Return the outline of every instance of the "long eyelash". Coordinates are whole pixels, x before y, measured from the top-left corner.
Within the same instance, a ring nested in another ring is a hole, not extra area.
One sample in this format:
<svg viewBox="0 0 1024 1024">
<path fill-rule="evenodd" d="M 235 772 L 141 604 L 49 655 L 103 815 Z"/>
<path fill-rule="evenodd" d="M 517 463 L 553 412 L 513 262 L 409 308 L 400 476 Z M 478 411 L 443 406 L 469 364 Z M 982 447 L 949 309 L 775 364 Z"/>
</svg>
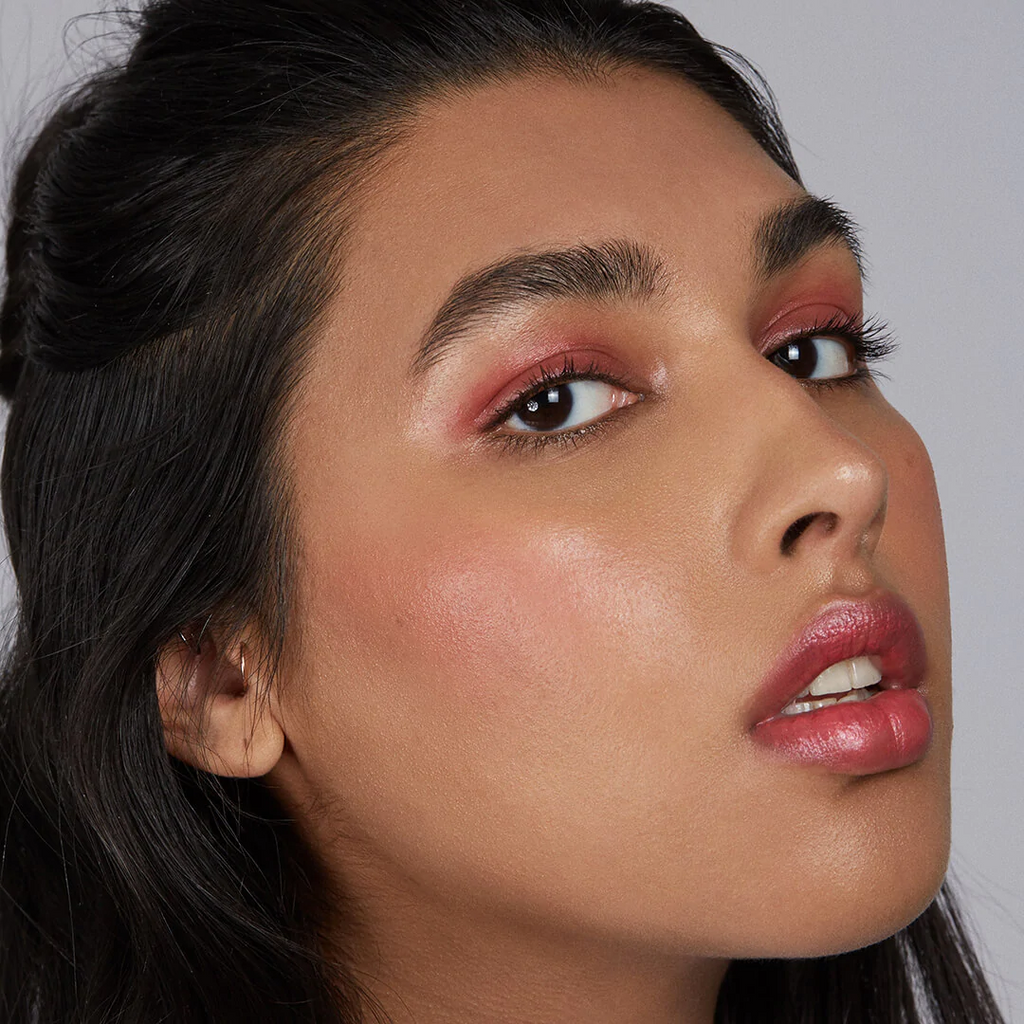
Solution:
<svg viewBox="0 0 1024 1024">
<path fill-rule="evenodd" d="M 542 366 L 526 381 L 517 393 L 506 401 L 500 410 L 495 413 L 492 420 L 492 425 L 496 425 L 504 421 L 523 401 L 537 393 L 565 382 L 570 379 L 583 378 L 602 381 L 615 386 L 622 386 L 620 381 L 601 370 L 594 361 L 584 367 L 578 367 L 571 353 L 563 355 L 563 365 L 557 370 L 549 370 Z"/>
<path fill-rule="evenodd" d="M 885 322 L 876 316 L 863 320 L 843 314 L 838 314 L 825 321 L 786 340 L 785 344 L 825 335 L 839 337 L 847 341 L 853 346 L 857 367 L 856 372 L 844 378 L 822 379 L 804 379 L 801 383 L 821 390 L 859 386 L 866 381 L 880 378 L 888 380 L 888 376 L 877 369 L 874 364 L 891 356 L 898 350 L 898 342 Z"/>
<path fill-rule="evenodd" d="M 605 372 L 593 361 L 582 367 L 577 364 L 571 353 L 566 353 L 559 369 L 538 368 L 517 392 L 493 416 L 491 426 L 496 427 L 502 423 L 527 399 L 540 392 L 571 380 L 582 379 L 603 381 L 614 387 L 627 387 L 619 379 Z M 595 434 L 607 425 L 609 419 L 605 418 L 568 431 L 554 432 L 522 432 L 511 434 L 492 434 L 505 452 L 519 452 L 527 449 L 535 451 L 551 445 L 576 447 L 586 436 Z"/>
</svg>

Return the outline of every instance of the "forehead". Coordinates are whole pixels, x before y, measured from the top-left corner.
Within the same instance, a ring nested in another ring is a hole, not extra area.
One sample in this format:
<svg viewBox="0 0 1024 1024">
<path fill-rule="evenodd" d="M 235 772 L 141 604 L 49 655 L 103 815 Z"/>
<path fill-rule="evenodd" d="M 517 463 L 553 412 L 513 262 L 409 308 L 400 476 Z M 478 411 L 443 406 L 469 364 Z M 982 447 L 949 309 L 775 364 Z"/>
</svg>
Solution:
<svg viewBox="0 0 1024 1024">
<path fill-rule="evenodd" d="M 355 225 L 361 256 L 368 257 L 373 249 L 400 246 L 411 258 L 419 254 L 434 260 L 447 253 L 455 264 L 463 254 L 500 254 L 518 246 L 530 246 L 587 234 L 629 234 L 689 215 L 719 222 L 797 188 L 745 131 L 709 99 L 682 78 L 645 71 L 621 71 L 602 79 L 578 81 L 556 76 L 528 77 L 456 92 L 427 101 L 413 130 L 376 176 Z"/>
<path fill-rule="evenodd" d="M 344 278 L 328 340 L 335 362 L 343 358 L 351 372 L 379 374 L 386 362 L 408 368 L 422 332 L 459 278 L 510 253 L 617 238 L 634 238 L 667 255 L 674 276 L 696 295 L 748 263 L 752 237 L 761 214 L 801 190 L 725 112 L 681 77 L 629 69 L 586 81 L 545 74 L 474 87 L 426 100 L 411 129 L 374 171 L 359 200 L 347 240 Z"/>
</svg>

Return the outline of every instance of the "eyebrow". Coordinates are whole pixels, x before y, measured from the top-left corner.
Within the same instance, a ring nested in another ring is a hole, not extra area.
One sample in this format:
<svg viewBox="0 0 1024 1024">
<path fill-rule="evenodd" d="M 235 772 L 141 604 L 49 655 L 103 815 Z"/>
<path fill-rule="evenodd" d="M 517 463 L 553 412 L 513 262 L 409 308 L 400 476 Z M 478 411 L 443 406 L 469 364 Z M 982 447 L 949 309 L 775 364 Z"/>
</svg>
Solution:
<svg viewBox="0 0 1024 1024">
<path fill-rule="evenodd" d="M 457 347 L 457 342 L 478 324 L 514 308 L 565 299 L 648 302 L 665 293 L 671 280 L 663 260 L 653 249 L 632 239 L 616 239 L 592 245 L 586 244 L 538 252 L 515 253 L 458 280 L 423 335 L 411 368 L 411 375 L 418 378 Z M 757 278 L 765 283 L 800 263 L 811 251 L 823 245 L 838 244 L 848 248 L 863 274 L 861 246 L 853 219 L 831 200 L 806 194 L 773 209 L 760 218 L 754 232 L 753 255 Z"/>
<path fill-rule="evenodd" d="M 768 281 L 800 263 L 813 249 L 829 244 L 838 244 L 846 247 L 853 256 L 862 277 L 864 273 L 863 254 L 857 227 L 851 216 L 830 199 L 805 194 L 770 211 L 760 219 L 754 237 L 753 252 L 758 275 L 762 282 Z"/>
</svg>

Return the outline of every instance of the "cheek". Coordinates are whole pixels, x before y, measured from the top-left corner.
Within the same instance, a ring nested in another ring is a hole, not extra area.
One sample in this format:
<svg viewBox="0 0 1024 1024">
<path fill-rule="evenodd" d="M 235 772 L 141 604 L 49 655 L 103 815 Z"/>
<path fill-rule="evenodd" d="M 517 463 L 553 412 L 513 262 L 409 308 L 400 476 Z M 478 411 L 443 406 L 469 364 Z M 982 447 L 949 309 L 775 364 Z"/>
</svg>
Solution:
<svg viewBox="0 0 1024 1024">
<path fill-rule="evenodd" d="M 357 542 L 308 544 L 318 558 L 305 577 L 304 660 L 294 691 L 315 694 L 312 705 L 298 708 L 289 736 L 305 781 L 296 791 L 313 791 L 316 807 L 330 805 L 340 833 L 355 835 L 421 884 L 446 893 L 473 893 L 550 913 L 553 906 L 582 920 L 600 914 L 621 921 L 652 914 L 647 895 L 688 891 L 679 879 L 703 868 L 703 853 L 740 825 L 729 817 L 735 767 L 723 760 L 731 742 L 720 704 L 695 699 L 689 686 L 706 683 L 716 662 L 702 638 L 710 632 L 680 589 L 680 571 L 666 568 L 665 541 L 635 517 L 610 526 L 596 512 L 587 523 L 558 521 L 551 507 L 504 518 L 433 504 L 429 519 L 369 527 Z M 692 807 L 718 805 L 708 828 L 691 824 Z M 333 828 L 320 813 L 312 828 Z"/>
<path fill-rule="evenodd" d="M 491 524 L 485 526 L 438 515 L 429 529 L 421 522 L 390 533 L 388 541 L 368 538 L 334 560 L 322 560 L 315 575 L 318 584 L 308 603 L 312 627 L 320 639 L 370 657 L 412 703 L 424 702 L 430 710 L 523 712 L 529 705 L 578 700 L 581 684 L 593 686 L 602 664 L 621 663 L 624 649 L 649 650 L 646 640 L 660 634 L 668 609 L 656 579 L 642 579 L 635 569 L 638 557 L 596 533 L 562 525 Z"/>
<path fill-rule="evenodd" d="M 934 849 L 937 863 L 948 852 L 950 756 L 953 727 L 952 688 L 952 658 L 948 578 L 939 499 L 931 463 L 922 440 L 903 418 L 894 413 L 887 435 L 888 441 L 883 453 L 889 474 L 890 486 L 886 521 L 875 559 L 883 578 L 907 598 L 922 624 L 928 657 L 928 667 L 923 688 L 933 709 L 934 735 L 931 750 L 918 768 L 923 787 L 920 807 L 931 810 L 931 817 L 921 834 L 935 836 Z"/>
<path fill-rule="evenodd" d="M 944 581 L 946 571 L 944 541 L 939 500 L 933 469 L 924 444 L 911 426 L 902 420 L 902 428 L 898 433 L 898 443 L 888 455 L 887 462 L 890 475 L 889 514 L 891 521 L 887 526 L 892 536 L 899 535 L 900 545 L 907 554 L 907 561 L 919 566 L 922 573 L 928 573 Z"/>
<path fill-rule="evenodd" d="M 876 556 L 880 569 L 911 602 L 925 626 L 930 652 L 934 645 L 939 666 L 948 665 L 949 630 L 949 604 L 947 567 L 939 498 L 931 462 L 922 440 L 905 420 L 893 412 L 894 420 L 883 454 L 889 474 L 889 498 L 885 525 Z"/>
<path fill-rule="evenodd" d="M 602 835 L 646 834 L 657 812 L 679 823 L 683 807 L 664 808 L 666 792 L 691 794 L 704 783 L 700 765 L 715 743 L 726 743 L 715 702 L 688 700 L 686 687 L 708 677 L 695 666 L 712 664 L 700 635 L 708 631 L 678 589 L 678 580 L 647 547 L 653 534 L 632 522 L 613 530 L 557 521 L 537 511 L 530 519 L 449 511 L 373 539 L 369 535 L 337 552 L 321 546 L 305 609 L 306 650 L 295 692 L 314 695 L 296 709 L 289 734 L 309 780 L 335 791 L 352 815 L 403 845 L 396 821 L 443 834 L 445 815 L 456 814 L 479 835 L 527 834 L 540 821 L 556 821 L 581 844 L 607 844 Z M 458 808 L 437 805 L 436 793 L 450 791 L 453 778 L 463 796 Z"/>
</svg>

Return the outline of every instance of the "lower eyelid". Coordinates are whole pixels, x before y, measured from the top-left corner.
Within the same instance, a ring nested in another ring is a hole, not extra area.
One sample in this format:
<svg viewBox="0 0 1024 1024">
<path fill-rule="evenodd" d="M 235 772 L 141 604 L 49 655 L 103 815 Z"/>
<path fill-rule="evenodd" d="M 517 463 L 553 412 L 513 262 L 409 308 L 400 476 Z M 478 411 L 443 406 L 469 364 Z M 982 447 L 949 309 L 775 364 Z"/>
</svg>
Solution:
<svg viewBox="0 0 1024 1024">
<path fill-rule="evenodd" d="M 586 444 L 589 440 L 609 428 L 614 417 L 606 417 L 591 422 L 573 430 L 549 433 L 533 432 L 506 433 L 495 435 L 505 454 L 554 454 L 568 448 L 575 450 Z"/>
<path fill-rule="evenodd" d="M 490 431 L 481 436 L 481 441 L 488 446 L 498 445 L 500 454 L 556 454 L 567 448 L 579 449 L 594 437 L 627 422 L 631 417 L 631 411 L 643 407 L 651 398 L 650 393 L 638 393 L 637 400 L 622 406 L 612 412 L 573 429 L 549 432 L 517 431 L 513 432 Z"/>
</svg>

